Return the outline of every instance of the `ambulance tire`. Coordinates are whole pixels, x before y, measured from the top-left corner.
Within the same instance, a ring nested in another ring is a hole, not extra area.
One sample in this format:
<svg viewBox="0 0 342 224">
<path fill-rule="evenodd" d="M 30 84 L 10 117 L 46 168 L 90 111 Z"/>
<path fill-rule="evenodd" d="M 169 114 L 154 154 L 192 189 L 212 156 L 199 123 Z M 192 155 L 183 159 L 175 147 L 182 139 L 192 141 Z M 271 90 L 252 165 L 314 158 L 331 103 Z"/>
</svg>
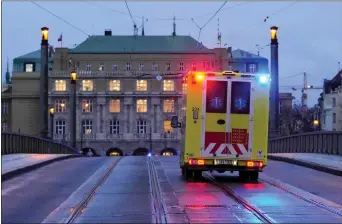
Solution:
<svg viewBox="0 0 342 224">
<path fill-rule="evenodd" d="M 194 178 L 197 180 L 201 178 L 202 176 L 202 171 L 194 171 Z"/>
<path fill-rule="evenodd" d="M 253 182 L 257 182 L 259 178 L 259 172 L 255 171 L 251 171 L 248 173 L 249 179 L 249 180 Z"/>
<path fill-rule="evenodd" d="M 244 181 L 248 180 L 248 175 L 247 171 L 239 171 L 239 176 L 240 180 Z"/>
<path fill-rule="evenodd" d="M 185 168 L 183 168 L 185 167 L 181 168 L 182 176 L 184 176 L 185 172 Z"/>
<path fill-rule="evenodd" d="M 193 175 L 193 171 L 191 171 L 187 168 L 185 168 L 184 176 L 186 180 L 190 179 Z"/>
</svg>

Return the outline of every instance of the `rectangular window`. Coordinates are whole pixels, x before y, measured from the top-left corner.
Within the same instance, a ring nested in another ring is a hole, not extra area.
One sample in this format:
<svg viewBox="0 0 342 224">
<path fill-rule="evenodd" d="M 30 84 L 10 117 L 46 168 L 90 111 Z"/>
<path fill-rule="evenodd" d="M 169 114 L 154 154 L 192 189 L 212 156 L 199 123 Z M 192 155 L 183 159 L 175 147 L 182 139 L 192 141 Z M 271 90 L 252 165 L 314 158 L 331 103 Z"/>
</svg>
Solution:
<svg viewBox="0 0 342 224">
<path fill-rule="evenodd" d="M 179 69 L 180 71 L 184 71 L 184 63 L 182 62 L 181 61 Z"/>
<path fill-rule="evenodd" d="M 196 63 L 194 63 L 196 62 L 192 63 L 192 70 L 195 71 L 196 71 Z"/>
<path fill-rule="evenodd" d="M 336 98 L 332 98 L 332 107 L 336 107 Z"/>
<path fill-rule="evenodd" d="M 257 73 L 257 64 L 251 63 L 252 64 L 247 64 L 247 72 L 250 73 Z"/>
<path fill-rule="evenodd" d="M 175 85 L 174 80 L 163 80 L 163 90 L 166 91 L 175 91 L 175 87 L 174 89 Z"/>
<path fill-rule="evenodd" d="M 237 82 L 232 82 L 231 101 L 231 113 L 234 114 L 249 114 L 250 112 L 250 99 L 251 87 L 251 83 L 249 82 L 239 82 L 235 81 Z"/>
<path fill-rule="evenodd" d="M 333 123 L 336 123 L 336 113 L 333 113 Z"/>
<path fill-rule="evenodd" d="M 57 113 L 61 113 L 66 112 L 67 105 L 66 104 L 66 100 L 62 99 L 59 99 L 55 100 L 55 112 Z"/>
<path fill-rule="evenodd" d="M 209 113 L 226 113 L 227 109 L 227 89 L 228 89 L 227 85 L 227 81 L 216 81 L 208 80 L 207 82 L 206 105 L 206 112 Z"/>
<path fill-rule="evenodd" d="M 85 99 L 83 100 L 82 101 L 82 112 L 92 112 L 93 110 L 93 101 L 90 99 Z"/>
<path fill-rule="evenodd" d="M 109 91 L 120 91 L 120 80 L 110 80 L 109 83 Z"/>
<path fill-rule="evenodd" d="M 144 134 L 146 133 L 147 125 L 147 121 L 145 120 L 137 120 L 137 134 Z"/>
<path fill-rule="evenodd" d="M 82 123 L 82 134 L 91 134 L 92 132 L 92 120 L 83 120 Z"/>
<path fill-rule="evenodd" d="M 7 115 L 8 113 L 8 102 L 2 102 L 2 110 L 1 112 L 3 115 Z"/>
<path fill-rule="evenodd" d="M 93 80 L 82 80 L 82 91 L 94 91 L 94 89 Z"/>
<path fill-rule="evenodd" d="M 166 70 L 169 71 L 171 70 L 171 63 L 166 63 Z"/>
<path fill-rule="evenodd" d="M 131 63 L 126 63 L 126 71 L 131 71 Z"/>
<path fill-rule="evenodd" d="M 139 71 L 143 71 L 144 69 L 144 64 L 143 63 L 139 63 Z"/>
<path fill-rule="evenodd" d="M 113 64 L 112 68 L 113 72 L 119 71 L 118 70 L 118 65 L 117 64 Z"/>
<path fill-rule="evenodd" d="M 66 91 L 66 80 L 55 80 L 55 91 Z"/>
<path fill-rule="evenodd" d="M 86 71 L 91 71 L 92 64 L 91 63 L 87 63 L 86 66 Z"/>
<path fill-rule="evenodd" d="M 166 99 L 168 100 L 164 100 L 164 104 L 163 111 L 167 113 L 173 112 L 175 111 L 174 108 L 174 100 L 172 100 Z"/>
<path fill-rule="evenodd" d="M 34 72 L 34 64 L 32 63 L 27 63 L 29 64 L 25 64 L 25 72 Z"/>
<path fill-rule="evenodd" d="M 164 120 L 164 133 L 171 134 L 169 133 L 173 133 L 173 128 L 171 126 L 171 121 L 169 120 Z"/>
<path fill-rule="evenodd" d="M 136 90 L 139 91 L 147 91 L 147 80 L 137 80 L 136 83 Z"/>
<path fill-rule="evenodd" d="M 56 120 L 55 123 L 55 134 L 65 134 L 66 132 L 65 133 L 66 127 L 66 122 L 63 120 Z"/>
<path fill-rule="evenodd" d="M 183 83 L 182 86 L 182 93 L 185 94 L 186 94 L 187 90 L 187 86 L 188 84 L 187 83 Z"/>
<path fill-rule="evenodd" d="M 146 113 L 147 111 L 147 100 L 145 99 L 138 99 L 137 102 L 137 106 L 136 104 L 137 108 L 137 112 L 140 113 Z"/>
<path fill-rule="evenodd" d="M 152 70 L 154 71 L 158 71 L 158 64 L 157 63 L 153 63 L 152 66 Z"/>
<path fill-rule="evenodd" d="M 120 111 L 120 100 L 118 99 L 113 99 L 111 100 L 110 101 L 110 106 L 109 104 L 110 108 L 110 112 L 113 113 L 119 113 Z"/>
<path fill-rule="evenodd" d="M 99 66 L 99 71 L 104 71 L 104 63 L 100 63 Z"/>
<path fill-rule="evenodd" d="M 110 120 L 110 134 L 118 134 L 120 133 L 120 129 L 119 122 L 118 120 Z"/>
<path fill-rule="evenodd" d="M 1 126 L 2 132 L 7 132 L 8 130 L 8 126 L 7 121 L 2 121 L 2 128 Z"/>
</svg>

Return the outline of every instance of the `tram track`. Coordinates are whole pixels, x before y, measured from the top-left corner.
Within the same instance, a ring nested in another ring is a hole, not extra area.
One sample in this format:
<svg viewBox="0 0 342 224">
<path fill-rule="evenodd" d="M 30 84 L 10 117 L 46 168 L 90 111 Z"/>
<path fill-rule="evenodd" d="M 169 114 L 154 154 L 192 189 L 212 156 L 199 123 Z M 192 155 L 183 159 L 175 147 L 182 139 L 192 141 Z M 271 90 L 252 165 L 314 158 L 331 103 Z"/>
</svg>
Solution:
<svg viewBox="0 0 342 224">
<path fill-rule="evenodd" d="M 83 213 L 87 206 L 94 196 L 98 188 L 105 182 L 112 172 L 113 170 L 117 165 L 123 157 L 121 157 L 116 160 L 116 161 L 112 163 L 108 169 L 95 185 L 94 185 L 88 193 L 88 194 L 71 212 L 71 213 L 67 219 L 66 218 L 65 223 L 73 223 L 77 217 L 78 217 Z"/>
<path fill-rule="evenodd" d="M 211 182 L 211 183 L 223 191 L 226 195 L 237 203 L 242 206 L 249 211 L 261 221 L 264 223 L 271 224 L 276 223 L 268 217 L 262 212 L 248 202 L 238 195 L 231 189 L 226 185 L 215 180 L 215 178 L 209 174 L 208 174 L 205 172 L 203 172 L 202 176 Z"/>
<path fill-rule="evenodd" d="M 157 172 L 154 163 L 153 159 L 150 157 L 147 158 L 148 162 L 148 167 L 150 179 L 151 193 L 152 207 L 154 210 L 155 218 L 154 223 L 160 224 L 161 223 L 166 224 L 167 222 L 165 207 L 162 196 L 161 189 L 158 179 Z"/>
</svg>

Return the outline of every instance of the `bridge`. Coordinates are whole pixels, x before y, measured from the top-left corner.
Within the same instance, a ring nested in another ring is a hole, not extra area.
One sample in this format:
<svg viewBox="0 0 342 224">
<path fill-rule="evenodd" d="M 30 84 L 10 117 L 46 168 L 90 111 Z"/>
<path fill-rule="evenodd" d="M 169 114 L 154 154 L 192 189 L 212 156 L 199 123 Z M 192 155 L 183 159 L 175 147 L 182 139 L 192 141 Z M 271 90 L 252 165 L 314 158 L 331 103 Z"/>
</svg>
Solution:
<svg viewBox="0 0 342 224">
<path fill-rule="evenodd" d="M 51 223 L 116 223 L 120 222 L 131 223 L 201 223 L 212 222 L 237 223 L 242 222 L 255 223 L 302 222 L 315 223 L 320 222 L 341 223 L 342 219 L 341 179 L 342 173 L 342 132 L 314 132 L 278 138 L 269 140 L 269 165 L 261 175 L 258 183 L 240 183 L 235 174 L 204 173 L 200 180 L 195 180 L 185 183 L 180 177 L 179 160 L 178 156 L 137 156 L 125 156 L 96 155 L 92 158 L 88 157 L 86 152 L 55 141 L 17 133 L 1 133 L 2 169 L 2 222 L 26 223 L 30 222 Z M 162 152 L 153 152 L 158 155 Z"/>
</svg>

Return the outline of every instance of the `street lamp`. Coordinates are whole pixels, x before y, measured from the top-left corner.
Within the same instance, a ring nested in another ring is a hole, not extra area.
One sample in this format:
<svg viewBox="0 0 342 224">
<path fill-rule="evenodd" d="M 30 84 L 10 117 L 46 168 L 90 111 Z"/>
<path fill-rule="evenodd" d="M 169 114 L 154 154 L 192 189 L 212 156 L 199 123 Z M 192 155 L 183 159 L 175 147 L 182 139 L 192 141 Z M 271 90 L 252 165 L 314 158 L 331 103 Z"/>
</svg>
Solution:
<svg viewBox="0 0 342 224">
<path fill-rule="evenodd" d="M 271 36 L 271 40 L 277 40 L 277 36 L 278 28 L 279 27 L 273 26 L 270 28 Z"/>
<path fill-rule="evenodd" d="M 69 118 L 70 128 L 70 132 L 71 146 L 75 148 L 76 148 L 76 85 L 77 75 L 76 71 L 72 71 L 70 75 L 70 98 L 69 102 L 70 114 Z"/>
<path fill-rule="evenodd" d="M 50 111 L 49 109 L 50 115 L 50 136 L 52 141 L 53 137 L 53 128 L 54 124 L 53 126 L 54 118 L 54 112 L 55 112 L 53 107 L 50 107 Z"/>
<path fill-rule="evenodd" d="M 43 27 L 42 29 L 41 27 L 41 58 L 40 85 L 40 134 L 42 138 L 46 138 L 48 135 L 48 46 L 49 48 L 48 39 L 48 33 L 49 29 L 47 27 Z"/>
</svg>

